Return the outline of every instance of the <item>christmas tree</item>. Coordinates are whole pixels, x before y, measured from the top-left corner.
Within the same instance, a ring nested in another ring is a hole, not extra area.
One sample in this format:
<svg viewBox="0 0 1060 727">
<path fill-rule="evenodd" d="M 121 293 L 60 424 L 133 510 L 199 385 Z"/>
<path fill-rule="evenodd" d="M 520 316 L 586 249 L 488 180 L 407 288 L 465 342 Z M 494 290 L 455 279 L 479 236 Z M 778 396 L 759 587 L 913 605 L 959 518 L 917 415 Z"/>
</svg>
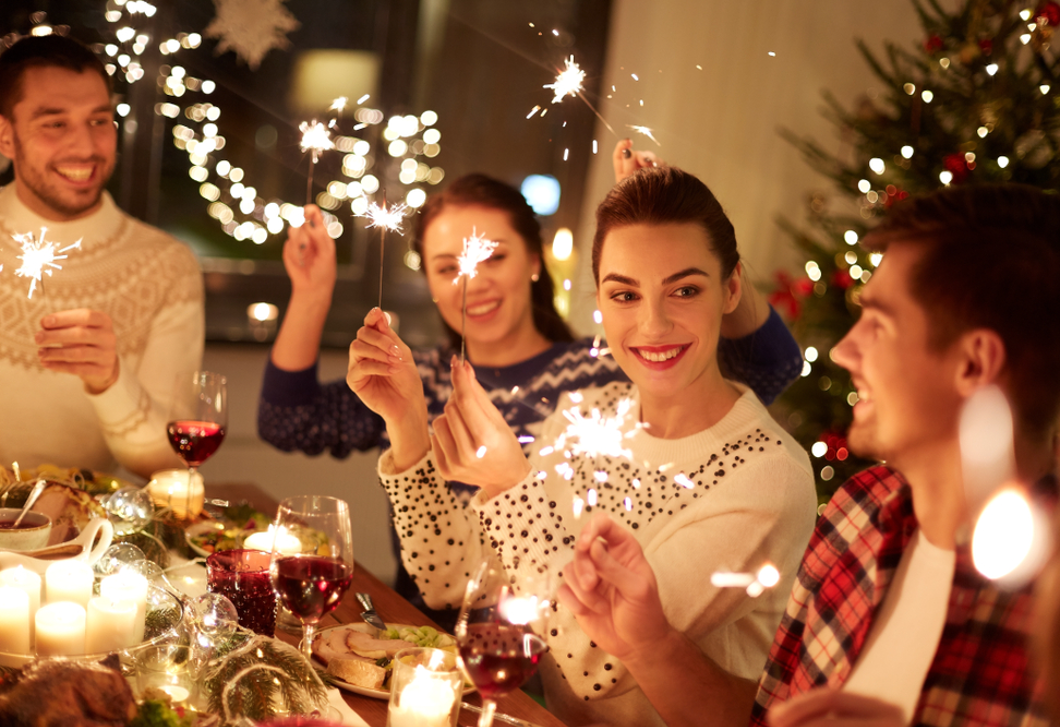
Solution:
<svg viewBox="0 0 1060 727">
<path fill-rule="evenodd" d="M 822 503 L 850 475 L 870 464 L 848 452 L 845 436 L 858 395 L 847 372 L 830 360 L 829 352 L 857 319 L 859 293 L 880 260 L 856 244 L 888 208 L 913 194 L 922 194 L 948 185 L 1013 182 L 1054 190 L 1060 183 L 1060 82 L 1056 57 L 1050 48 L 1053 33 L 1060 25 L 1060 6 L 1055 1 L 1033 6 L 1009 0 L 965 0 L 956 11 L 943 9 L 937 0 L 913 1 L 923 29 L 923 40 L 910 51 L 889 43 L 880 57 L 859 42 L 859 50 L 884 87 L 874 98 L 861 99 L 851 111 L 826 92 L 826 115 L 849 146 L 836 156 L 814 141 L 785 132 L 811 165 L 834 182 L 834 193 L 813 195 L 806 225 L 781 223 L 808 257 L 803 278 L 780 274 L 770 301 L 787 317 L 806 354 L 802 376 L 781 399 L 792 433 L 811 453 Z"/>
</svg>

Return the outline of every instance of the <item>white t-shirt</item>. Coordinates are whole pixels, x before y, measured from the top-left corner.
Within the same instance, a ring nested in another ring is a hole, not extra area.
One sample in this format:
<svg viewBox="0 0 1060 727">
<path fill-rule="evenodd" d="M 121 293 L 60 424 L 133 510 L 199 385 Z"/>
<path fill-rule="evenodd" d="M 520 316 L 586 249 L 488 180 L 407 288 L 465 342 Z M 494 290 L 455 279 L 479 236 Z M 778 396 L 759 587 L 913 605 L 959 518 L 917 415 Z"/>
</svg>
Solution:
<svg viewBox="0 0 1060 727">
<path fill-rule="evenodd" d="M 917 529 L 906 549 L 859 658 L 842 690 L 875 698 L 897 705 L 902 709 L 907 723 L 911 720 L 919 700 L 925 678 L 936 653 L 946 618 L 956 559 L 955 551 L 942 549 L 932 544 Z"/>
</svg>

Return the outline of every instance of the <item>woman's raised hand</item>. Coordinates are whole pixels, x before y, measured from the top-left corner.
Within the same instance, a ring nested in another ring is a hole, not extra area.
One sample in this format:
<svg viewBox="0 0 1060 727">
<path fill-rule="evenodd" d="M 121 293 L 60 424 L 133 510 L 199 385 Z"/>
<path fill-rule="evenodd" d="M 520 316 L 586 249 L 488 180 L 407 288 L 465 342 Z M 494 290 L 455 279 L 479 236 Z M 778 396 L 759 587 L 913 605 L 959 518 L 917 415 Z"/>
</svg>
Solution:
<svg viewBox="0 0 1060 727">
<path fill-rule="evenodd" d="M 351 346 L 347 382 L 350 388 L 368 408 L 380 415 L 386 421 L 392 442 L 396 446 L 395 437 L 401 439 L 403 434 L 419 434 L 418 430 L 422 429 L 423 455 L 427 448 L 427 415 L 422 383 L 410 349 L 389 326 L 385 313 L 378 308 L 373 308 L 367 315 Z"/>
<path fill-rule="evenodd" d="M 305 210 L 305 221 L 302 226 L 288 228 L 288 237 L 283 249 L 283 263 L 292 283 L 292 297 L 299 295 L 322 297 L 326 296 L 329 302 L 336 281 L 336 254 L 334 241 L 327 232 L 321 211 L 316 205 L 306 205 Z"/>
<path fill-rule="evenodd" d="M 624 139 L 617 143 L 612 156 L 616 184 L 632 174 L 642 168 L 666 165 L 652 151 L 633 151 L 633 139 Z"/>
<path fill-rule="evenodd" d="M 442 416 L 436 418 L 433 423 L 432 447 L 436 465 L 446 479 L 482 487 L 489 497 L 493 497 L 520 483 L 529 472 L 530 466 L 513 432 L 475 377 L 471 363 L 461 363 L 454 355 L 451 372 L 453 392 Z"/>
</svg>

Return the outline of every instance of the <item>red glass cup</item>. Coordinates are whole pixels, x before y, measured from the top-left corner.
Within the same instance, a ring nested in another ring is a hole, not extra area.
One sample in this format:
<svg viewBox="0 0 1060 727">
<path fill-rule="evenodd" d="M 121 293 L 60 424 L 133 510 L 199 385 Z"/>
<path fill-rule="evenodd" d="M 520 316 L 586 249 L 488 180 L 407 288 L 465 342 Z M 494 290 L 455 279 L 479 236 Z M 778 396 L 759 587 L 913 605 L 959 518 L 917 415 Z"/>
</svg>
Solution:
<svg viewBox="0 0 1060 727">
<path fill-rule="evenodd" d="M 240 625 L 262 635 L 273 636 L 276 618 L 276 596 L 273 589 L 269 571 L 271 559 L 271 553 L 255 550 L 228 550 L 215 552 L 207 558 L 207 582 L 209 592 L 226 596 L 235 605 Z"/>
</svg>

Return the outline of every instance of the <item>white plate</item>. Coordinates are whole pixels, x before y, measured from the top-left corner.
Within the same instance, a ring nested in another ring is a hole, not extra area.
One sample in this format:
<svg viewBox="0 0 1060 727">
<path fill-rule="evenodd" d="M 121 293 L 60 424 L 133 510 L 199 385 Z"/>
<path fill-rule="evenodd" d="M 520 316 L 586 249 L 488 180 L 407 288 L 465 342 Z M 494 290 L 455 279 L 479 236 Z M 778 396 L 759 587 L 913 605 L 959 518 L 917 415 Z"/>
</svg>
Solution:
<svg viewBox="0 0 1060 727">
<path fill-rule="evenodd" d="M 372 689 L 346 682 L 334 676 L 329 674 L 329 678 L 333 681 L 338 688 L 358 694 L 367 697 L 388 700 L 390 696 L 390 689 Z M 316 632 L 318 637 L 330 631 L 337 629 L 344 629 L 352 625 L 350 624 L 337 624 L 337 625 L 326 627 Z M 387 622 L 388 628 L 417 628 L 409 624 L 395 624 Z M 466 685 L 464 692 L 465 695 L 475 691 L 474 686 Z M 318 656 L 314 655 L 314 659 L 321 663 Z"/>
<path fill-rule="evenodd" d="M 188 526 L 185 531 L 185 537 L 188 544 L 192 551 L 203 557 L 207 557 L 212 554 L 194 543 L 192 538 L 212 532 L 225 530 L 226 526 L 220 522 L 212 520 L 207 520 Z"/>
</svg>

